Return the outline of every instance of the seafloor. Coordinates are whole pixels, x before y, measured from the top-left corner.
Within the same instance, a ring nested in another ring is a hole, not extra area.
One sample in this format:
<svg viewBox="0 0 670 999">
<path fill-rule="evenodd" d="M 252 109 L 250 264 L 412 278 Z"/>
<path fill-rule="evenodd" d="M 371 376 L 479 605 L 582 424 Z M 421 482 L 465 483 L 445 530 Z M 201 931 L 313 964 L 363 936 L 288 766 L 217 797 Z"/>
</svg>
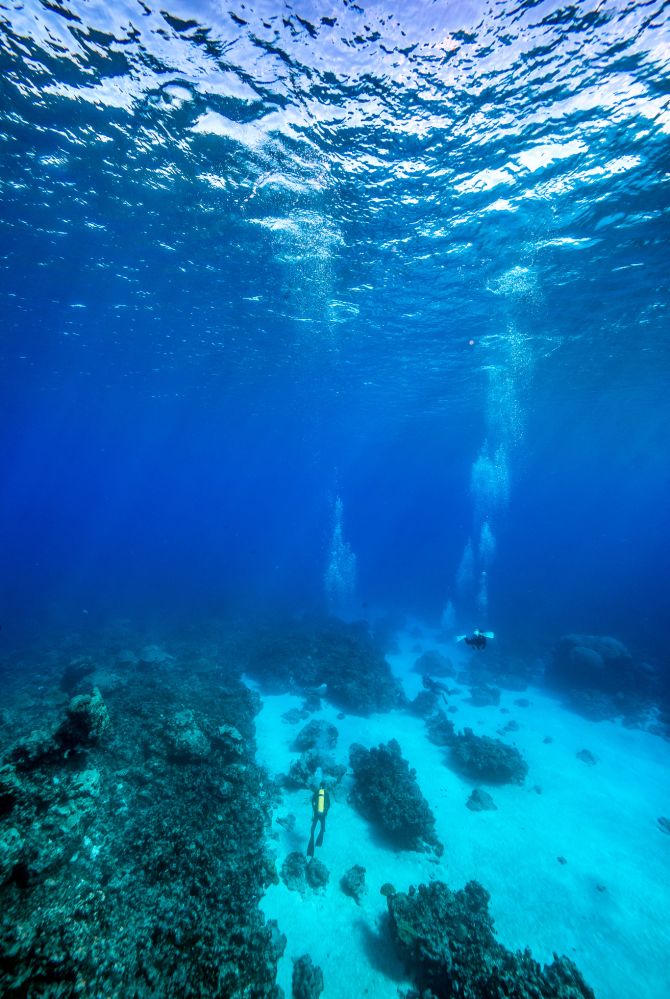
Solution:
<svg viewBox="0 0 670 999">
<path fill-rule="evenodd" d="M 124 621 L 87 635 L 58 634 L 4 654 L 0 663 L 0 994 L 4 996 L 177 997 L 438 997 L 579 997 L 668 999 L 670 832 L 667 771 L 670 754 L 668 715 L 658 710 L 651 690 L 640 693 L 639 668 L 614 640 L 575 635 L 530 661 L 468 651 L 427 629 L 383 625 L 372 636 L 365 625 L 306 618 L 299 620 L 239 620 L 178 633 L 172 628 L 143 634 Z M 323 777 L 332 799 L 324 839 L 312 862 L 306 857 L 312 790 Z M 571 671 L 576 663 L 591 680 L 576 692 Z"/>
</svg>

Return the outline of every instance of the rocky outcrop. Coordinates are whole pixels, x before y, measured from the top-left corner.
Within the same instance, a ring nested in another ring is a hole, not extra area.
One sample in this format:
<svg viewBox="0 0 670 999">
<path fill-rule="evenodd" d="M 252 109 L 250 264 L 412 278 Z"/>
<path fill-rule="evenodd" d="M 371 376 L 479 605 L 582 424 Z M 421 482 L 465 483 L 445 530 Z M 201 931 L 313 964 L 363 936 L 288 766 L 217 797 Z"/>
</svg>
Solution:
<svg viewBox="0 0 670 999">
<path fill-rule="evenodd" d="M 568 634 L 560 639 L 546 668 L 545 679 L 553 687 L 564 690 L 596 691 L 610 695 L 633 693 L 637 694 L 649 688 L 651 677 L 648 667 L 638 665 L 625 645 L 615 638 L 607 636 Z"/>
<path fill-rule="evenodd" d="M 293 999 L 318 999 L 322 992 L 324 987 L 323 975 L 320 967 L 316 966 L 309 955 L 304 955 L 294 961 L 292 980 L 292 991 Z"/>
<path fill-rule="evenodd" d="M 523 783 L 528 771 L 528 766 L 518 750 L 497 739 L 475 735 L 471 729 L 467 728 L 463 732 L 457 735 L 451 751 L 453 763 L 458 770 L 469 776 L 487 783 L 501 784 L 508 783 Z"/>
<path fill-rule="evenodd" d="M 335 748 L 338 740 L 338 729 L 325 719 L 311 721 L 300 730 L 294 741 L 294 747 L 297 751 L 302 752 L 313 749 L 324 751 L 329 751 Z"/>
<path fill-rule="evenodd" d="M 416 773 L 402 756 L 400 746 L 396 740 L 392 740 L 369 750 L 358 744 L 353 744 L 350 749 L 350 764 L 354 777 L 351 800 L 361 813 L 378 827 L 388 839 L 401 848 L 420 851 L 430 849 L 441 855 L 443 848 L 436 835 L 434 816 L 416 781 Z"/>
<path fill-rule="evenodd" d="M 512 952 L 497 942 L 488 906 L 490 896 L 480 884 L 472 880 L 461 891 L 453 892 L 441 881 L 402 893 L 389 895 L 387 899 L 391 930 L 395 946 L 422 994 L 437 999 L 472 999 L 512 997 L 516 999 L 596 999 L 573 962 L 565 957 L 555 957 L 551 965 L 541 967 L 528 950 Z"/>
<path fill-rule="evenodd" d="M 489 793 L 481 789 L 476 787 L 470 795 L 466 803 L 466 807 L 472 811 L 494 811 L 498 809 Z"/>
<path fill-rule="evenodd" d="M 361 899 L 366 890 L 365 879 L 366 869 L 360 865 L 355 865 L 342 876 L 340 883 L 344 893 L 355 900 L 358 905 Z"/>
</svg>

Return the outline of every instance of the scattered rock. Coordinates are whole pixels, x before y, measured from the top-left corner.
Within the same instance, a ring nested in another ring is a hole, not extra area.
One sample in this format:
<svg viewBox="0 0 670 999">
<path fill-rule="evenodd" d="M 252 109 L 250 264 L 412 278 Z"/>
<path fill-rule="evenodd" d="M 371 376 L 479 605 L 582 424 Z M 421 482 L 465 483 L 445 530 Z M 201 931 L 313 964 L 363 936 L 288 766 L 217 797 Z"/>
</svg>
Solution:
<svg viewBox="0 0 670 999">
<path fill-rule="evenodd" d="M 670 835 L 670 819 L 662 816 L 657 819 L 657 823 L 660 830 L 665 833 Z"/>
<path fill-rule="evenodd" d="M 345 873 L 340 882 L 343 892 L 354 899 L 359 904 L 360 900 L 366 889 L 365 882 L 365 877 L 366 869 L 360 865 L 355 865 Z"/>
<path fill-rule="evenodd" d="M 582 761 L 589 766 L 593 766 L 596 765 L 597 761 L 596 757 L 587 749 L 583 749 L 576 753 L 576 757 Z"/>
<path fill-rule="evenodd" d="M 519 707 L 526 708 L 530 707 L 531 703 L 527 698 L 519 698 L 514 700 L 514 704 Z"/>
<path fill-rule="evenodd" d="M 294 813 L 289 813 L 288 815 L 276 818 L 277 824 L 281 826 L 290 832 L 294 830 L 296 823 L 296 817 Z"/>
<path fill-rule="evenodd" d="M 498 810 L 491 796 L 485 791 L 476 787 L 470 795 L 465 805 L 472 811 L 489 811 Z"/>
<path fill-rule="evenodd" d="M 567 860 L 564 856 L 560 855 L 557 858 L 558 863 L 562 865 L 566 865 L 567 864 Z"/>
<path fill-rule="evenodd" d="M 545 744 L 549 744 L 553 743 L 554 740 L 552 736 L 546 736 L 544 737 L 543 742 Z"/>
</svg>

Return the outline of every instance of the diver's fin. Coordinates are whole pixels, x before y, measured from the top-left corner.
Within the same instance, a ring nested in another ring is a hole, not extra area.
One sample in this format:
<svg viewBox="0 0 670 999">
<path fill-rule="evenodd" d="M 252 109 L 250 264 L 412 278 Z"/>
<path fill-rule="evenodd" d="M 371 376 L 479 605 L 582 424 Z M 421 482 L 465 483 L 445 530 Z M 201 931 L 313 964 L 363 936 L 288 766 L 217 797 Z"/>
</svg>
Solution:
<svg viewBox="0 0 670 999">
<path fill-rule="evenodd" d="M 456 636 L 455 639 L 456 642 L 464 641 L 467 636 L 465 635 L 459 635 L 461 636 Z"/>
<path fill-rule="evenodd" d="M 322 827 L 317 838 L 316 842 L 316 846 L 322 846 L 324 835 L 324 828 Z"/>
<path fill-rule="evenodd" d="M 493 639 L 496 635 L 492 632 L 480 632 L 479 634 L 481 635 L 487 639 Z"/>
<path fill-rule="evenodd" d="M 314 857 L 314 837 L 312 832 L 310 837 L 307 849 L 307 857 Z"/>
</svg>

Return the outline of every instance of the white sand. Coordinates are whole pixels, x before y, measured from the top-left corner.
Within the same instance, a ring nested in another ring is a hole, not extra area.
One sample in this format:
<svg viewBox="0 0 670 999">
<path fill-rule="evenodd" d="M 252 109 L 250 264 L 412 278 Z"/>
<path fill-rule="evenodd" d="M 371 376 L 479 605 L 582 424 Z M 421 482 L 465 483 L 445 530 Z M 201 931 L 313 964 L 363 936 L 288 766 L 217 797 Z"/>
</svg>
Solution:
<svg viewBox="0 0 670 999">
<path fill-rule="evenodd" d="M 549 962 L 554 951 L 572 957 L 600 999 L 618 999 L 633 994 L 649 999 L 668 999 L 670 992 L 670 837 L 657 829 L 657 816 L 670 815 L 669 744 L 657 737 L 610 722 L 592 723 L 564 710 L 556 701 L 533 689 L 522 694 L 503 691 L 500 707 L 477 708 L 466 702 L 470 692 L 464 687 L 462 695 L 449 699 L 459 707 L 451 717 L 459 730 L 468 725 L 478 734 L 495 735 L 512 718 L 521 730 L 500 737 L 518 746 L 530 766 L 524 786 L 486 786 L 499 810 L 475 813 L 464 806 L 474 784 L 458 776 L 445 765 L 446 751 L 428 742 L 423 720 L 402 712 L 337 720 L 338 709 L 324 702 L 323 710 L 310 717 L 330 720 L 340 730 L 335 759 L 347 764 L 350 743 L 359 742 L 368 747 L 397 738 L 436 817 L 436 832 L 446 848 L 439 863 L 427 855 L 389 849 L 347 801 L 350 777 L 334 792 L 323 846 L 315 852 L 330 870 L 330 882 L 323 893 L 289 891 L 283 882 L 269 889 L 261 906 L 267 917 L 276 919 L 288 942 L 277 980 L 290 998 L 292 959 L 306 953 L 323 969 L 325 999 L 397 997 L 398 985 L 409 985 L 382 929 L 387 902 L 378 889 L 388 880 L 399 890 L 434 879 L 444 880 L 453 890 L 476 878 L 489 892 L 499 941 L 513 949 L 529 946 L 538 961 Z M 288 725 L 281 714 L 301 703 L 297 697 L 267 695 L 257 722 L 258 761 L 273 773 L 286 772 L 297 753 L 291 750 L 291 742 L 304 723 Z M 298 820 L 291 834 L 274 821 L 272 848 L 277 852 L 278 870 L 289 851 L 306 849 L 311 817 L 310 792 L 286 792 L 274 819 L 292 812 Z M 342 892 L 339 879 L 354 863 L 366 867 L 367 892 L 360 906 Z M 409 651 L 388 658 L 410 697 L 420 689 L 421 678 L 410 670 L 417 656 Z M 594 754 L 598 764 L 590 767 L 575 756 L 584 747 Z M 520 696 L 532 701 L 527 709 L 513 704 Z"/>
</svg>

